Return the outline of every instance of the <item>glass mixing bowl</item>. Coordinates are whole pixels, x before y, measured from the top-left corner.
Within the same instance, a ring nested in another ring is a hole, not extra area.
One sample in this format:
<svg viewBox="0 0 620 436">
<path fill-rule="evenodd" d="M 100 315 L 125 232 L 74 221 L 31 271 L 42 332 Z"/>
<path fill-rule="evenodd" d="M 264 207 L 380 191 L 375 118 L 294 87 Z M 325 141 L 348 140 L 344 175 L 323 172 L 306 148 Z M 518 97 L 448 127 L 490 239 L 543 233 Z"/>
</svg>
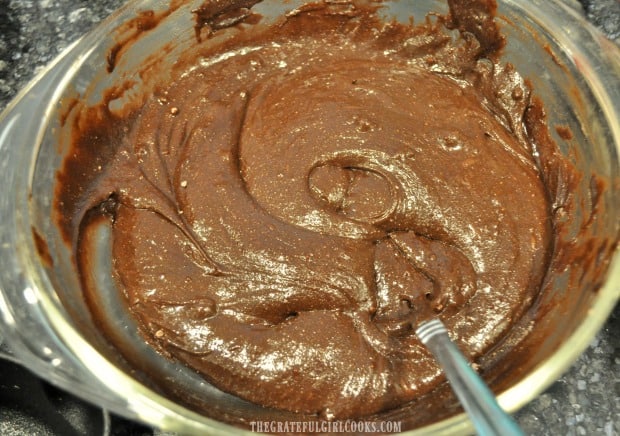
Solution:
<svg viewBox="0 0 620 436">
<path fill-rule="evenodd" d="M 144 63 L 166 63 L 185 47 L 195 43 L 192 9 L 203 2 L 188 2 L 166 16 L 158 26 L 138 37 L 134 19 L 146 10 L 168 11 L 169 1 L 139 0 L 130 2 L 63 53 L 23 90 L 0 117 L 0 182 L 6 191 L 0 198 L 0 330 L 15 359 L 45 379 L 111 411 L 170 431 L 219 434 L 244 431 L 191 410 L 150 384 L 138 370 L 122 361 L 101 336 L 83 301 L 72 258 L 51 218 L 56 173 L 67 151 L 68 133 L 63 118 L 70 110 L 71 98 L 80 95 L 95 103 L 106 89 L 120 81 L 135 80 L 143 85 L 141 92 L 148 92 L 148 82 L 136 74 L 136 67 Z M 509 41 L 504 57 L 532 82 L 535 93 L 545 102 L 551 134 L 583 174 L 597 174 L 609 187 L 601 197 L 602 208 L 588 238 L 580 238 L 577 228 L 572 236 L 576 248 L 593 240 L 612 242 L 610 262 L 594 255 L 591 262 L 574 261 L 564 274 L 558 274 L 533 307 L 539 328 L 520 340 L 519 347 L 530 348 L 529 357 L 515 366 L 502 361 L 487 375 L 503 407 L 511 413 L 528 403 L 559 377 L 586 348 L 613 309 L 620 295 L 620 256 L 615 248 L 620 226 L 620 51 L 585 21 L 583 17 L 558 0 L 501 0 L 499 10 L 503 30 Z M 296 421 L 295 416 L 264 410 L 218 391 L 187 370 L 167 361 L 142 345 L 141 356 L 164 375 L 176 377 L 180 391 L 177 397 L 192 396 L 228 421 L 243 422 L 275 419 Z M 421 20 L 429 11 L 446 12 L 446 2 L 430 0 L 386 1 L 385 14 L 405 20 L 412 15 Z M 472 428 L 465 414 L 442 417 L 438 412 L 439 421 L 414 429 L 412 434 L 454 434 L 470 432 Z M 576 211 L 578 224 L 588 221 L 593 193 L 589 178 L 585 176 L 574 194 L 581 206 Z M 266 22 L 295 7 L 297 3 L 266 0 L 256 6 Z M 121 41 L 125 51 L 111 74 L 106 71 L 109 53 Z M 119 329 L 138 342 L 129 320 L 118 312 Z M 563 139 L 554 126 L 569 126 L 574 136 L 570 140 Z M 580 286 L 567 286 L 568 274 L 581 274 Z M 407 416 L 391 415 L 402 421 L 402 430 L 409 428 Z"/>
</svg>

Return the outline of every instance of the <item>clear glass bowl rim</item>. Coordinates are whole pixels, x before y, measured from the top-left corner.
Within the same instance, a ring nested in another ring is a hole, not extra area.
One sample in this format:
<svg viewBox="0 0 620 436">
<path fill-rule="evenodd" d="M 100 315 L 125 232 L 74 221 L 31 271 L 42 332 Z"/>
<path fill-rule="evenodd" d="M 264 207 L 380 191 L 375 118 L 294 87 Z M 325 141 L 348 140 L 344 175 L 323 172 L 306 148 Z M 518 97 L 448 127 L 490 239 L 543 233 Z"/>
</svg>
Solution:
<svg viewBox="0 0 620 436">
<path fill-rule="evenodd" d="M 65 318 L 56 301 L 45 292 L 36 292 L 40 307 L 54 332 L 92 375 L 105 383 L 117 397 L 124 400 L 125 404 L 106 404 L 115 412 L 128 415 L 165 430 L 192 433 L 229 434 L 233 431 L 241 434 L 245 431 L 199 415 L 153 392 L 118 369 L 93 349 Z M 507 0 L 504 2 L 524 10 L 535 8 L 537 13 L 531 16 L 540 27 L 550 32 L 560 45 L 583 58 L 585 62 L 580 68 L 606 116 L 615 145 L 616 154 L 620 156 L 620 50 L 603 36 L 577 12 L 559 0 Z M 518 383 L 499 395 L 498 402 L 509 412 L 515 412 L 536 397 L 561 376 L 587 347 L 605 322 L 620 298 L 620 254 L 617 249 L 608 269 L 607 278 L 587 316 L 582 323 L 554 354 Z M 51 64 L 40 73 L 8 106 L 0 116 L 0 127 L 8 119 L 11 112 L 38 82 L 65 58 L 87 53 L 98 39 L 118 26 L 119 17 L 130 16 L 140 7 L 130 1 L 105 20 L 95 29 L 68 48 Z M 460 414 L 434 424 L 405 433 L 414 435 L 459 434 L 471 432 L 473 428 L 465 414 Z M 15 354 L 22 364 L 42 376 L 49 375 L 47 367 L 27 359 L 27 350 L 24 355 Z M 10 311 L 0 294 L 0 310 L 5 324 L 10 322 Z M 60 378 L 51 380 L 65 389 L 72 390 L 73 380 Z M 25 348 L 6 337 L 9 346 L 17 351 Z M 97 393 L 82 394 L 88 400 L 96 402 Z M 600 53 L 585 50 L 586 46 L 600 47 Z M 13 226 L 6 224 L 0 232 L 12 231 Z M 40 129 L 45 129 L 45 123 L 40 123 Z M 0 128 L 0 146 L 3 132 Z M 14 219 L 9 224 L 16 224 Z"/>
</svg>

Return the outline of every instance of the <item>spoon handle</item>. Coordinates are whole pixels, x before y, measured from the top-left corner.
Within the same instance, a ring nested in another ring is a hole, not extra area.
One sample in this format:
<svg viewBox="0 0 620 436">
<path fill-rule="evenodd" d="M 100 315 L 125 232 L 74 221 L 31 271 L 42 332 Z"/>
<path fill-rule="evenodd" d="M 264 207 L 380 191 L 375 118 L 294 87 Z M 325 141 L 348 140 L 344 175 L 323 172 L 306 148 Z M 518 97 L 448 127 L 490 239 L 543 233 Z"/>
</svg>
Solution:
<svg viewBox="0 0 620 436">
<path fill-rule="evenodd" d="M 482 436 L 493 435 L 504 436 L 523 435 L 522 431 L 512 417 L 499 406 L 493 393 L 474 370 L 455 344 L 450 340 L 446 327 L 439 319 L 434 319 L 421 323 L 415 332 L 423 344 L 427 346 L 440 364 L 453 390 L 471 419 L 478 434 Z"/>
</svg>

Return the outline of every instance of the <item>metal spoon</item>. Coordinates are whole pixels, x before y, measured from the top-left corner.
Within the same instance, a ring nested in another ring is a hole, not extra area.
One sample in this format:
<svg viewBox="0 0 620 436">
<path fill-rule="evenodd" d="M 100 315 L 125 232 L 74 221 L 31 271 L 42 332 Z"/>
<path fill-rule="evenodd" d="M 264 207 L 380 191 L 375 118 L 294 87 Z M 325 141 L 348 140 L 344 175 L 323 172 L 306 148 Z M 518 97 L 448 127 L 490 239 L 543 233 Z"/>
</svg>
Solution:
<svg viewBox="0 0 620 436">
<path fill-rule="evenodd" d="M 427 346 L 440 364 L 453 390 L 459 399 L 463 407 L 468 414 L 478 434 L 482 436 L 492 435 L 505 436 L 520 435 L 524 434 L 512 417 L 500 407 L 494 395 L 480 377 L 471 367 L 468 361 L 449 337 L 446 327 L 439 319 L 435 318 L 421 323 L 416 330 L 416 334 L 423 344 Z"/>
</svg>

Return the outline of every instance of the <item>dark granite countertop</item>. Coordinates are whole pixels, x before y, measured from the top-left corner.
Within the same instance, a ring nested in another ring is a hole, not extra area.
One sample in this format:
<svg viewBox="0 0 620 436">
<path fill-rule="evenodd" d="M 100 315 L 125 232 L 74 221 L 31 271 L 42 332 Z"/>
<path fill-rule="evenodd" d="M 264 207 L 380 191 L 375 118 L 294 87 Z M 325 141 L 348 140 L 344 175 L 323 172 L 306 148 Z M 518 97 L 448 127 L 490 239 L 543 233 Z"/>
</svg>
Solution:
<svg viewBox="0 0 620 436">
<path fill-rule="evenodd" d="M 528 435 L 618 435 L 620 431 L 620 305 L 590 346 L 565 375 L 534 401 L 517 413 L 517 420 Z M 119 0 L 0 0 L 0 111 L 4 108 L 15 94 L 43 67 L 68 45 L 123 3 Z M 606 33 L 609 38 L 620 44 L 620 0 L 567 0 L 579 7 L 588 18 Z M 0 434 L 26 435 L 31 433 L 25 428 L 2 419 L 2 411 L 0 405 Z"/>
</svg>

